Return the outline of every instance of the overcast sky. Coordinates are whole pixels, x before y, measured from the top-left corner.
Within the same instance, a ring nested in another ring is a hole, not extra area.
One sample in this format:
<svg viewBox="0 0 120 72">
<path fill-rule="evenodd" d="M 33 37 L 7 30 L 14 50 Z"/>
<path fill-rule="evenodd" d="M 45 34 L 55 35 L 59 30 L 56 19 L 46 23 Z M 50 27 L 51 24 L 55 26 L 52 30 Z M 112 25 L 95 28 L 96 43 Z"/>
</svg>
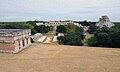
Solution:
<svg viewBox="0 0 120 72">
<path fill-rule="evenodd" d="M 111 21 L 120 21 L 120 0 L 0 0 L 0 21 L 18 21 L 35 20 L 78 20 L 82 21 L 83 20 L 94 21 L 98 21 L 99 17 L 101 17 L 103 15 L 108 15 Z"/>
</svg>

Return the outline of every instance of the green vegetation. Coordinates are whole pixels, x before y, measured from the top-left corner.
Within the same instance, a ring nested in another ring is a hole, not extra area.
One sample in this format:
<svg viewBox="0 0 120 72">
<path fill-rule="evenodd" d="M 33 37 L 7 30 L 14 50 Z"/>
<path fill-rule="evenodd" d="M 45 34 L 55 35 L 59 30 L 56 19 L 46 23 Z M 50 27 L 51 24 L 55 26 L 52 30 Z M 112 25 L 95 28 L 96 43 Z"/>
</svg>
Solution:
<svg viewBox="0 0 120 72">
<path fill-rule="evenodd" d="M 62 37 L 58 37 L 59 43 L 66 44 L 64 45 L 69 45 L 82 46 L 83 45 L 82 42 L 83 38 L 82 40 L 82 35 L 80 34 L 79 36 L 78 33 L 72 32 L 74 33 L 69 33 L 64 36 L 65 37 L 60 36 Z"/>
<path fill-rule="evenodd" d="M 100 27 L 95 26 L 95 22 L 90 22 L 84 21 L 82 22 L 77 22 L 83 25 L 84 26 L 89 26 L 88 32 L 90 35 L 94 35 L 92 36 L 91 37 L 86 39 L 87 42 L 86 43 L 90 46 L 105 47 L 107 47 L 120 48 L 120 23 L 118 22 L 113 23 L 116 25 L 114 26 L 110 28 L 109 28 L 105 26 L 102 28 L 98 28 Z M 78 27 L 72 24 L 67 24 L 69 25 L 62 25 L 58 26 L 56 31 L 59 33 L 64 33 L 64 36 L 62 36 L 58 37 L 58 43 L 66 45 L 70 45 L 81 46 L 83 45 L 83 41 L 85 37 L 84 34 L 83 28 Z M 0 22 L 0 29 L 31 29 L 32 33 L 32 34 L 39 33 L 46 33 L 52 29 L 52 27 L 47 26 L 43 25 L 37 26 L 36 23 L 40 21 L 28 21 L 26 22 Z"/>
<path fill-rule="evenodd" d="M 97 43 L 98 42 L 96 38 L 94 37 L 92 37 L 88 39 L 87 42 L 89 45 L 90 46 L 98 46 Z"/>
<path fill-rule="evenodd" d="M 112 22 L 116 25 L 120 25 L 120 22 Z"/>
<path fill-rule="evenodd" d="M 76 26 L 72 24 L 68 24 L 70 25 L 63 26 L 59 26 L 56 28 L 58 28 L 57 32 L 59 29 L 59 28 L 62 29 L 60 27 L 66 28 L 64 29 L 65 31 L 64 32 L 64 36 L 61 36 L 56 39 L 58 39 L 58 43 L 66 45 L 70 45 L 81 46 L 83 45 L 82 40 L 84 39 L 83 30 L 83 29 Z M 59 30 L 59 32 L 60 32 L 60 31 Z"/>
<path fill-rule="evenodd" d="M 82 25 L 82 26 L 86 26 L 95 25 L 97 23 L 95 22 L 89 22 L 86 20 L 85 20 L 81 22 L 75 21 L 76 22 Z"/>
<path fill-rule="evenodd" d="M 90 26 L 87 32 L 90 34 L 94 34 L 99 32 L 100 29 L 98 29 L 100 28 L 94 25 L 90 25 Z"/>
<path fill-rule="evenodd" d="M 65 26 L 66 30 L 66 34 L 67 33 L 75 32 L 77 26 L 76 26 L 73 24 L 69 24 Z"/>
<path fill-rule="evenodd" d="M 57 30 L 56 31 L 60 33 L 66 33 L 66 29 L 65 26 L 61 25 L 59 26 L 57 26 Z"/>
<path fill-rule="evenodd" d="M 88 41 L 87 41 L 89 46 L 96 46 L 105 47 L 109 47 L 120 48 L 120 25 L 116 25 L 116 26 L 110 28 L 104 27 L 100 29 L 98 29 L 100 30 L 96 32 L 95 30 L 96 34 L 95 32 L 94 37 L 89 38 Z"/>
<path fill-rule="evenodd" d="M 97 38 L 97 42 L 99 46 L 109 47 L 111 45 L 111 41 L 112 41 L 108 34 L 104 32 L 102 32 L 97 34 L 96 33 L 95 38 Z"/>
<path fill-rule="evenodd" d="M 51 30 L 49 26 L 41 25 L 39 26 L 35 26 L 34 29 L 39 33 L 46 33 Z"/>
<path fill-rule="evenodd" d="M 39 21 L 29 21 L 25 22 L 0 22 L 0 29 L 31 29 L 32 34 L 39 33 L 46 33 L 51 30 L 50 27 L 42 25 L 41 26 L 37 26 L 36 23 Z"/>
</svg>

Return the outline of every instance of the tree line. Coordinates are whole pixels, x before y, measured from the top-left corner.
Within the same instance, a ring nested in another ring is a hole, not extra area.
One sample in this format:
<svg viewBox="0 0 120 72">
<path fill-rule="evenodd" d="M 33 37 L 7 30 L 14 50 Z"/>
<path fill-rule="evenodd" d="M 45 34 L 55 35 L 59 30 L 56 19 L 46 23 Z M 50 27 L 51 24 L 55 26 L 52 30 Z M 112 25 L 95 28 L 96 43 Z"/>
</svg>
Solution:
<svg viewBox="0 0 120 72">
<path fill-rule="evenodd" d="M 0 25 L 0 29 L 31 29 L 31 33 L 33 34 L 38 33 L 46 33 L 51 30 L 51 27 L 43 25 L 38 26 L 35 24 L 39 21 L 28 21 L 26 22 L 1 22 Z"/>
<path fill-rule="evenodd" d="M 105 26 L 104 26 L 101 28 L 100 28 L 96 26 L 94 25 L 96 24 L 91 24 L 90 23 L 89 28 L 87 31 L 90 35 L 92 34 L 93 36 L 88 39 L 87 38 L 87 43 L 89 46 L 100 47 L 107 47 L 120 48 L 120 24 L 115 24 L 115 26 L 114 26 L 110 28 L 109 28 Z M 62 36 L 58 37 L 58 42 L 61 44 L 69 45 L 82 46 L 83 44 L 83 40 L 85 39 L 84 32 L 83 28 L 80 28 L 72 24 L 68 24 L 70 25 L 64 25 L 66 26 L 62 25 L 58 26 L 56 31 L 59 33 L 64 33 L 64 36 Z"/>
<path fill-rule="evenodd" d="M 116 25 L 114 26 L 110 28 L 109 28 L 105 26 L 101 28 L 95 26 L 91 26 L 88 31 L 90 34 L 94 34 L 95 35 L 87 40 L 89 41 L 87 41 L 89 46 L 105 47 L 111 47 L 116 48 L 120 48 L 120 25 Z"/>
</svg>

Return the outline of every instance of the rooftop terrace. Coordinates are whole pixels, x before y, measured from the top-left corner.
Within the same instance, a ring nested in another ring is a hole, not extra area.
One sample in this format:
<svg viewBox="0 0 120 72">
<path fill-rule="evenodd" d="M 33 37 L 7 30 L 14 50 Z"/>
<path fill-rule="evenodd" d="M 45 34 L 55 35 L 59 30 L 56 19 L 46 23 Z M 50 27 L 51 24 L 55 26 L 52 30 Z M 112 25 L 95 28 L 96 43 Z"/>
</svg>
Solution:
<svg viewBox="0 0 120 72">
<path fill-rule="evenodd" d="M 29 29 L 0 29 L 0 36 L 14 36 L 22 33 L 27 31 L 28 33 L 28 30 L 31 30 Z"/>
</svg>

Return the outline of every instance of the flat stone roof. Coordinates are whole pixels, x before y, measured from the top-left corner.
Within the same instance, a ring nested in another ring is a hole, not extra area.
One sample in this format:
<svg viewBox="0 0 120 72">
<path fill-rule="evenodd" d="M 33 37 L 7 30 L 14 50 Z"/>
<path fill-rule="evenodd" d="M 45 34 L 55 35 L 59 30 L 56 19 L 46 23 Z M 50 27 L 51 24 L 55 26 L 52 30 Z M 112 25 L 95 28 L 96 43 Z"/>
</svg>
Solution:
<svg viewBox="0 0 120 72">
<path fill-rule="evenodd" d="M 28 30 L 26 29 L 0 29 L 0 32 L 19 32 L 24 30 Z"/>
<path fill-rule="evenodd" d="M 29 30 L 31 29 L 0 29 L 0 36 L 11 36 L 16 35 L 24 31 Z"/>
</svg>

